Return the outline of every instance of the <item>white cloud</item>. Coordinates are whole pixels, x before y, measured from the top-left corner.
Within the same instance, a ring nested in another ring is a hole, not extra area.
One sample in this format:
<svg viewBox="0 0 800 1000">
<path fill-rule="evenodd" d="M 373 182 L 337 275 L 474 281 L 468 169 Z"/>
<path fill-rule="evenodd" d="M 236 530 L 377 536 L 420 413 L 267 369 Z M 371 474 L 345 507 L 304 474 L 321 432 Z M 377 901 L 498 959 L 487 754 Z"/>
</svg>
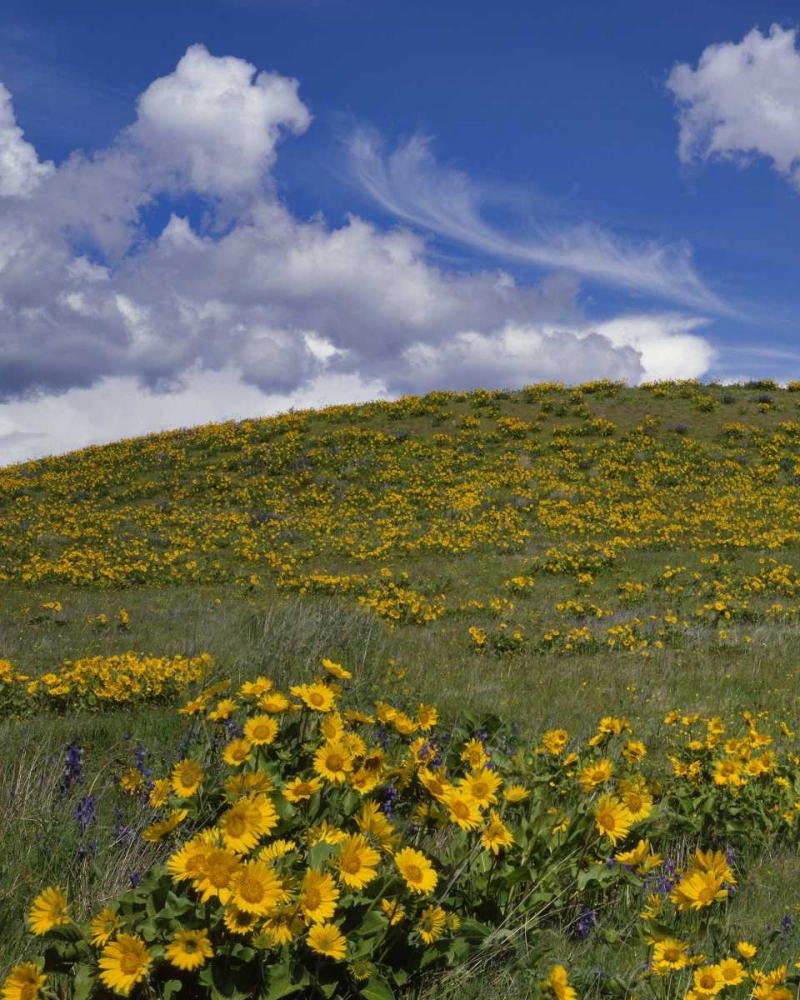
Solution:
<svg viewBox="0 0 800 1000">
<path fill-rule="evenodd" d="M 40 163 L 34 147 L 23 138 L 23 130 L 17 125 L 10 92 L 0 82 L 0 197 L 24 197 L 30 195 L 38 185 L 41 178 L 54 170 L 52 163 Z"/>
<path fill-rule="evenodd" d="M 510 236 L 487 223 L 481 214 L 481 205 L 486 196 L 461 172 L 440 167 L 431 153 L 429 140 L 417 134 L 388 156 L 382 155 L 376 134 L 360 130 L 349 143 L 351 169 L 360 185 L 382 208 L 415 225 L 506 260 L 521 261 L 548 268 L 564 269 L 615 287 L 645 293 L 693 307 L 721 313 L 729 309 L 704 283 L 693 269 L 689 245 L 624 240 L 593 224 L 568 224 L 556 218 L 534 220 L 523 237 Z"/>
<path fill-rule="evenodd" d="M 637 335 L 590 326 L 580 305 L 580 278 L 556 269 L 535 285 L 521 285 L 501 269 L 472 273 L 436 266 L 424 236 L 405 228 L 383 229 L 354 215 L 333 228 L 320 216 L 300 222 L 277 199 L 269 172 L 281 134 L 301 132 L 311 121 L 293 80 L 262 72 L 234 57 L 217 58 L 192 45 L 173 72 L 150 85 L 138 103 L 138 117 L 105 150 L 74 154 L 57 167 L 39 163 L 35 150 L 23 139 L 8 98 L 0 101 L 0 181 L 5 192 L 0 213 L 0 463 L 161 428 L 330 402 L 446 387 L 514 386 L 549 377 L 570 381 L 607 375 L 632 379 L 674 364 L 679 336 L 688 367 L 699 372 L 710 356 L 704 340 L 692 333 L 701 318 L 676 314 L 672 327 L 636 316 Z M 146 230 L 144 214 L 155 202 L 174 206 L 177 194 L 200 206 L 201 223 L 174 212 L 160 233 Z M 665 286 L 702 289 L 691 275 L 666 265 Z M 633 266 L 630 248 L 621 255 L 620 270 Z M 576 261 L 578 238 L 570 237 L 569 260 Z M 597 254 L 599 237 L 592 236 L 585 254 Z M 655 252 L 646 267 L 659 268 Z M 606 261 L 617 251 L 610 241 Z"/>
<path fill-rule="evenodd" d="M 203 45 L 191 45 L 172 73 L 153 82 L 138 100 L 138 119 L 131 133 L 165 172 L 173 172 L 178 187 L 213 195 L 251 194 L 263 182 L 275 159 L 275 147 L 284 128 L 298 135 L 307 129 L 312 116 L 299 98 L 297 81 L 273 73 L 257 72 L 255 66 L 235 57 L 213 57 Z"/>
<path fill-rule="evenodd" d="M 100 444 L 157 431 L 235 419 L 253 418 L 283 412 L 288 409 L 376 399 L 386 395 L 383 386 L 352 375 L 335 378 L 326 377 L 292 393 L 268 395 L 251 385 L 244 384 L 234 368 L 211 371 L 194 368 L 185 374 L 183 386 L 175 392 L 153 395 L 132 378 L 107 378 L 88 389 L 72 389 L 62 395 L 0 404 L 0 466 L 47 455 L 56 454 L 93 444 Z"/>
<path fill-rule="evenodd" d="M 796 31 L 773 24 L 767 36 L 754 27 L 739 43 L 727 42 L 710 45 L 703 51 L 696 69 L 685 63 L 675 65 L 666 83 L 679 105 L 679 158 L 685 163 L 717 157 L 745 163 L 755 154 L 769 158 L 778 172 L 800 189 L 800 52 L 796 47 Z"/>
<path fill-rule="evenodd" d="M 707 340 L 693 332 L 707 326 L 708 320 L 697 317 L 690 317 L 680 314 L 666 313 L 662 314 L 632 314 L 593 324 L 590 329 L 594 333 L 599 334 L 619 348 L 628 347 L 636 351 L 640 359 L 643 380 L 688 379 L 698 378 L 708 372 L 717 355 Z"/>
</svg>

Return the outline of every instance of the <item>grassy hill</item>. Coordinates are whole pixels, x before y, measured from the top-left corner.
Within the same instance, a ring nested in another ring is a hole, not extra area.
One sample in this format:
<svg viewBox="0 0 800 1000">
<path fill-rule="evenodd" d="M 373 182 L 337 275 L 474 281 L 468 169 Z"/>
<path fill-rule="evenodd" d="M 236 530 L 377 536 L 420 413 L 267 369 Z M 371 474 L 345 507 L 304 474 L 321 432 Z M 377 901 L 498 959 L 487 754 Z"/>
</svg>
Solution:
<svg viewBox="0 0 800 1000">
<path fill-rule="evenodd" d="M 669 772 L 672 732 L 661 722 L 672 708 L 692 719 L 737 719 L 746 709 L 793 733 L 798 713 L 795 674 L 800 606 L 800 393 L 763 382 L 734 386 L 672 382 L 632 388 L 602 381 L 574 387 L 543 383 L 517 391 L 446 392 L 157 434 L 0 470 L 0 684 L 0 737 L 8 751 L 0 762 L 0 968 L 23 954 L 23 910 L 42 886 L 70 880 L 80 906 L 90 913 L 161 855 L 126 832 L 144 827 L 138 803 L 118 792 L 121 775 L 168 766 L 185 735 L 185 721 L 174 714 L 179 695 L 224 677 L 237 684 L 263 673 L 284 686 L 308 680 L 327 656 L 354 672 L 357 699 L 392 696 L 400 703 L 434 702 L 449 726 L 466 708 L 477 718 L 493 712 L 515 725 L 534 765 L 542 731 L 562 728 L 587 740 L 603 716 L 624 719 L 647 740 L 651 759 Z M 631 896 L 622 927 L 611 918 L 620 898 L 595 896 L 549 918 L 542 954 L 568 955 L 587 994 L 612 995 L 611 972 L 625 982 L 642 966 Z M 750 882 L 730 905 L 724 931 L 758 937 L 776 961 L 795 960 L 791 882 L 800 869 L 787 828 L 748 844 Z M 528 996 L 540 972 L 502 960 L 472 980 L 475 988 Z M 675 827 L 684 853 L 713 828 L 717 848 L 734 842 L 734 826 Z M 91 837 L 75 809 L 92 787 Z M 69 780 L 70 746 L 81 748 L 82 782 Z M 594 912 L 589 934 L 578 919 Z"/>
</svg>

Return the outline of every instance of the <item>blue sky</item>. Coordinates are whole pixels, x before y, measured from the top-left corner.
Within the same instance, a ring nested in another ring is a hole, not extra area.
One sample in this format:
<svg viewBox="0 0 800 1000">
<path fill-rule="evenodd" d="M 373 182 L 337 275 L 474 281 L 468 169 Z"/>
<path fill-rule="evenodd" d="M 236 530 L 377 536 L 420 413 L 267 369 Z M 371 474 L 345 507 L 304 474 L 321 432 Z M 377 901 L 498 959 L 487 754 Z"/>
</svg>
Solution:
<svg viewBox="0 0 800 1000">
<path fill-rule="evenodd" d="M 6 0 L 0 31 L 0 80 L 9 95 L 0 125 L 0 225 L 20 257 L 0 272 L 0 462 L 155 428 L 343 399 L 472 386 L 480 376 L 504 383 L 621 373 L 626 377 L 799 377 L 800 58 L 796 4 L 759 2 L 583 3 L 547 4 L 361 0 L 206 0 L 202 3 L 69 4 Z M 128 422 L 102 416 L 109 399 L 127 398 Z M 280 270 L 288 259 L 293 265 L 274 288 L 260 288 L 259 273 Z M 240 96 L 221 113 L 215 103 L 230 84 Z"/>
</svg>

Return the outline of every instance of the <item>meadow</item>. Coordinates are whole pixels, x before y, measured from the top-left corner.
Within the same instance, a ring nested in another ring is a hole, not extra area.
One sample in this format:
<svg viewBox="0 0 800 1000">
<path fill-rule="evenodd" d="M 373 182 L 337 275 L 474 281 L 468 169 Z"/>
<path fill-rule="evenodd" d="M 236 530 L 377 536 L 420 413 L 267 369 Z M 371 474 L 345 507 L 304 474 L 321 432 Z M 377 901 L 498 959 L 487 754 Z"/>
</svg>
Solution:
<svg viewBox="0 0 800 1000">
<path fill-rule="evenodd" d="M 800 796 L 796 662 L 800 636 L 800 385 L 761 382 L 732 386 L 695 383 L 536 385 L 517 391 L 448 392 L 169 432 L 0 470 L 0 978 L 3 1000 L 44 995 L 225 996 L 504 997 L 750 997 L 779 1000 L 797 995 Z M 189 844 L 216 850 L 229 882 L 214 887 L 200 869 L 182 868 Z M 271 903 L 249 907 L 241 892 L 248 879 L 262 881 Z M 252 838 L 238 841 L 228 825 L 249 807 Z"/>
</svg>

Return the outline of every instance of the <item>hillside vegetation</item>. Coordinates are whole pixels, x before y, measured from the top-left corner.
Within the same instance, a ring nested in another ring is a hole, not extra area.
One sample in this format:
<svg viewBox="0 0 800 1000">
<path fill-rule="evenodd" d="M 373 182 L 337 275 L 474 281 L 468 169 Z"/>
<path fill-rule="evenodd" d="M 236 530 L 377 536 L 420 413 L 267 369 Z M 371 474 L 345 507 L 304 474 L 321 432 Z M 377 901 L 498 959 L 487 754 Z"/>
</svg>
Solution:
<svg viewBox="0 0 800 1000">
<path fill-rule="evenodd" d="M 318 719 L 293 730 L 290 689 L 313 679 L 371 721 L 347 774 L 357 772 L 372 740 L 397 740 L 372 787 L 351 789 L 360 804 L 396 796 L 397 830 L 435 858 L 443 886 L 456 871 L 469 883 L 456 900 L 412 897 L 402 905 L 452 908 L 468 930 L 413 937 L 360 980 L 354 968 L 388 932 L 365 895 L 340 898 L 349 972 L 309 972 L 290 943 L 257 946 L 309 995 L 384 997 L 403 990 L 570 998 L 562 964 L 581 996 L 738 996 L 782 1000 L 800 952 L 794 928 L 799 796 L 794 730 L 799 726 L 795 660 L 800 643 L 800 392 L 762 381 L 733 387 L 674 381 L 631 388 L 605 381 L 574 387 L 546 383 L 514 391 L 446 392 L 157 434 L 0 469 L 0 741 L 0 972 L 36 950 L 23 925 L 29 903 L 46 885 L 68 887 L 75 919 L 86 919 L 140 882 L 154 899 L 158 865 L 186 836 L 220 820 L 224 744 L 241 737 L 257 708 L 240 686 L 263 675 L 287 694 L 277 759 L 256 755 L 243 770 L 268 773 L 283 825 L 274 835 L 296 840 L 298 880 L 316 844 L 280 790 L 332 740 Z M 410 777 L 438 766 L 454 788 L 471 779 L 459 751 L 477 739 L 505 784 L 528 794 L 483 801 L 465 842 L 448 835 L 447 797 L 427 799 Z M 151 802 L 153 787 L 187 756 L 201 763 L 208 784 L 200 805 L 174 790 Z M 313 818 L 348 829 L 357 808 L 332 778 Z M 481 825 L 501 814 L 516 842 L 480 852 Z M 717 882 L 713 900 L 694 906 L 679 895 L 694 874 Z M 345 696 L 320 671 L 323 659 L 354 675 Z M 281 986 L 246 972 L 241 990 L 278 998 Z M 152 989 L 168 997 L 187 977 L 154 974 Z M 418 704 L 437 705 L 441 738 L 415 714 Z M 183 811 L 172 827 L 142 840 L 141 832 Z M 697 984 L 695 971 L 710 966 L 724 978 Z M 619 824 L 616 837 L 603 827 L 603 802 Z M 663 956 L 665 939 L 679 943 L 672 967 Z M 434 978 L 403 978 L 416 961 Z M 130 901 L 126 927 L 138 927 L 137 904 Z M 756 940 L 757 962 L 735 947 Z M 480 902 L 481 891 L 498 897 L 496 912 Z M 154 946 L 178 924 L 153 929 Z"/>
</svg>

